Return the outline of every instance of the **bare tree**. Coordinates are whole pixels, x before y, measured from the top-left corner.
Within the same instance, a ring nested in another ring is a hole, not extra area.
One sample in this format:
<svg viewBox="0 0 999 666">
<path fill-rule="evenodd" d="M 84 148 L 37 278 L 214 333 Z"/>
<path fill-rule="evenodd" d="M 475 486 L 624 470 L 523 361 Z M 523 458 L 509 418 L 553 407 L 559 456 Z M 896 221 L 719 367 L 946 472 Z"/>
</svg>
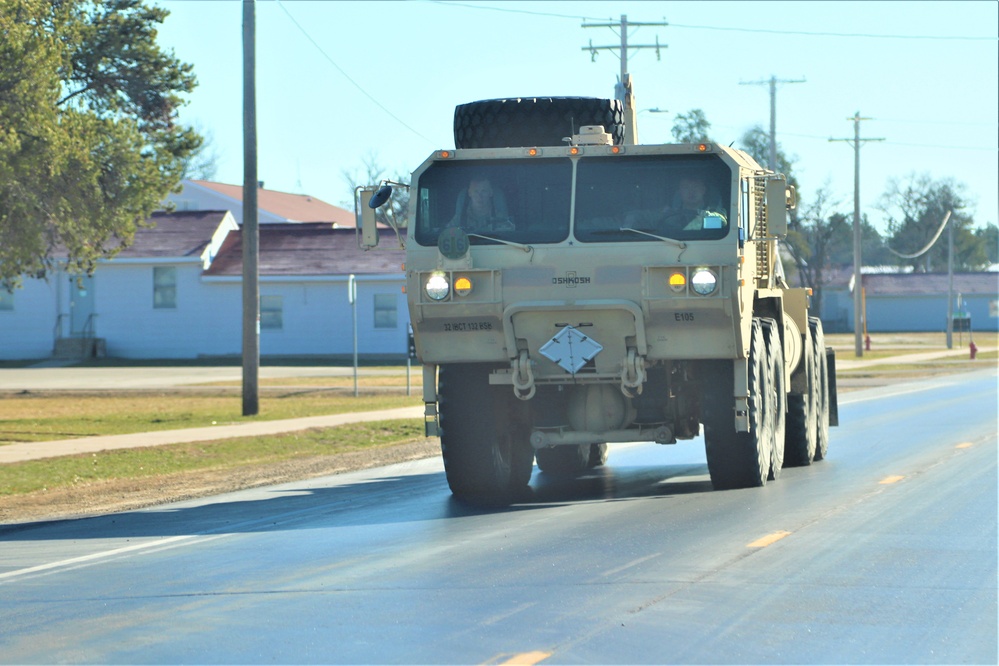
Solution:
<svg viewBox="0 0 999 666">
<path fill-rule="evenodd" d="M 878 208 L 884 213 L 888 222 L 889 245 L 899 264 L 911 266 L 915 271 L 946 271 L 948 248 L 946 242 L 939 242 L 942 223 L 947 212 L 951 212 L 949 224 L 954 225 L 955 265 L 956 270 L 982 270 L 989 265 L 987 239 L 973 230 L 974 220 L 964 185 L 951 179 L 933 180 L 928 173 L 919 175 L 913 173 L 903 180 L 895 179 L 890 180 L 886 191 L 879 200 Z"/>
<path fill-rule="evenodd" d="M 368 185 L 376 186 L 385 181 L 391 181 L 408 185 L 410 178 L 410 174 L 398 174 L 389 176 L 386 168 L 380 164 L 377 155 L 370 152 L 361 163 L 361 175 L 357 175 L 357 169 L 351 170 L 344 169 L 341 173 L 344 180 L 349 187 L 349 203 L 346 207 L 353 210 L 356 187 Z M 393 194 L 388 204 L 383 206 L 376 211 L 376 219 L 379 223 L 400 228 L 407 227 L 410 193 L 408 187 L 393 185 Z M 366 205 L 367 201 L 360 204 Z"/>
<path fill-rule="evenodd" d="M 841 252 L 843 245 L 850 242 L 849 226 L 850 222 L 845 214 L 834 210 L 843 202 L 831 200 L 828 183 L 817 191 L 811 204 L 804 208 L 790 220 L 788 234 L 783 246 L 794 260 L 801 285 L 812 287 L 815 291 L 814 298 L 817 312 L 821 312 L 822 289 L 827 285 L 827 269 L 831 266 L 833 256 Z"/>
<path fill-rule="evenodd" d="M 209 130 L 205 130 L 197 123 L 191 128 L 203 137 L 203 141 L 197 150 L 196 150 L 184 160 L 182 178 L 186 180 L 213 180 L 218 170 L 218 164 L 221 159 L 221 154 L 215 145 L 213 133 Z"/>
</svg>

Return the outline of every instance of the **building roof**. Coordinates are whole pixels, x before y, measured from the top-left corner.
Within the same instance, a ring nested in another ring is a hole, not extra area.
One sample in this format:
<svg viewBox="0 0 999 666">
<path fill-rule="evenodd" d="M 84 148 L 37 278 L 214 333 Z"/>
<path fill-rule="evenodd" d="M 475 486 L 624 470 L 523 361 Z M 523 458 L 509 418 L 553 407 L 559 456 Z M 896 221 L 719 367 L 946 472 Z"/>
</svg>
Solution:
<svg viewBox="0 0 999 666">
<path fill-rule="evenodd" d="M 949 289 L 948 273 L 897 273 L 895 274 L 866 274 L 862 276 L 867 296 L 891 296 L 947 294 Z M 953 290 L 964 295 L 981 294 L 999 294 L 999 273 L 991 272 L 976 272 L 972 273 L 953 273 Z"/>
<path fill-rule="evenodd" d="M 308 195 L 288 193 L 258 188 L 258 207 L 291 222 L 322 222 L 335 223 L 338 227 L 356 227 L 355 213 Z M 243 186 L 225 184 L 202 180 L 186 181 L 211 190 L 227 197 L 241 206 L 243 198 Z"/>
<path fill-rule="evenodd" d="M 235 224 L 228 211 L 207 211 L 154 212 L 148 220 L 152 226 L 138 229 L 131 245 L 120 252 L 116 258 L 200 257 L 211 243 L 216 232 L 228 217 L 230 225 L 235 229 Z"/>
<path fill-rule="evenodd" d="M 320 276 L 358 274 L 401 274 L 405 251 L 399 247 L 393 231 L 380 230 L 381 243 L 378 249 L 367 251 L 359 249 L 354 229 L 332 228 L 329 223 L 304 223 L 300 224 L 264 225 L 259 226 L 259 275 L 264 276 Z M 242 237 L 241 230 L 230 232 L 210 267 L 203 273 L 207 276 L 242 276 Z"/>
</svg>

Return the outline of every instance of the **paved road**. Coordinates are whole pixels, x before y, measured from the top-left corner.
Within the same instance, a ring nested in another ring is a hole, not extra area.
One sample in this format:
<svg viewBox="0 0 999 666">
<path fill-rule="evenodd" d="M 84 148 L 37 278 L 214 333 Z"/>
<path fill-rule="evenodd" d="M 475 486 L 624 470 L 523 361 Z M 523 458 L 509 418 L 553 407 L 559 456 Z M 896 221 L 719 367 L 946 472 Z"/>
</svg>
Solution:
<svg viewBox="0 0 999 666">
<path fill-rule="evenodd" d="M 0 528 L 0 663 L 491 663 L 883 663 L 996 663 L 997 654 L 997 383 L 994 369 L 841 395 L 841 427 L 833 429 L 828 460 L 788 471 L 764 489 L 712 492 L 700 440 L 669 446 L 646 444 L 612 446 L 609 465 L 575 481 L 559 481 L 535 472 L 532 495 L 506 510 L 473 510 L 451 500 L 438 459 L 425 460 L 104 517 Z"/>
</svg>

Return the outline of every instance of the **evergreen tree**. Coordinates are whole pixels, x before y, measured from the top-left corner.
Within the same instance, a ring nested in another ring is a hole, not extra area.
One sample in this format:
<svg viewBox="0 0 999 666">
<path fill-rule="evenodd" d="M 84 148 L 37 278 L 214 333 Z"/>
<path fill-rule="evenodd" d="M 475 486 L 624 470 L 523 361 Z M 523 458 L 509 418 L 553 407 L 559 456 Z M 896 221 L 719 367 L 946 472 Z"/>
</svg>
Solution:
<svg viewBox="0 0 999 666">
<path fill-rule="evenodd" d="M 98 259 L 112 256 L 130 243 L 136 230 L 179 183 L 185 159 L 197 149 L 201 140 L 195 132 L 175 124 L 182 93 L 189 93 L 197 85 L 190 68 L 156 46 L 156 26 L 169 14 L 166 10 L 144 6 L 141 0 L 0 0 L 0 165 L 0 287 L 14 288 L 24 275 L 44 276 L 58 260 L 66 260 L 69 273 L 91 272 Z"/>
</svg>

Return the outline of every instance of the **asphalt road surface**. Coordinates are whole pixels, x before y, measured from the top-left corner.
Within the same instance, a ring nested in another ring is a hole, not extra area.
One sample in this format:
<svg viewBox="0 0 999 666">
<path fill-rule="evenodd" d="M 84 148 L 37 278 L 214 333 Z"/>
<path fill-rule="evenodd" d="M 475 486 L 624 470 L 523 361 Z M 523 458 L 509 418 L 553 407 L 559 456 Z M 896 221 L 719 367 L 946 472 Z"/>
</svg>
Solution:
<svg viewBox="0 0 999 666">
<path fill-rule="evenodd" d="M 997 381 L 995 369 L 840 395 L 841 427 L 833 429 L 828 459 L 809 467 L 785 470 L 780 480 L 761 489 L 712 492 L 701 443 L 612 445 L 609 464 L 582 479 L 557 482 L 535 471 L 532 497 L 505 510 L 474 510 L 451 500 L 439 460 L 427 460 L 93 519 L 0 527 L 0 663 L 490 663 L 997 663 Z"/>
</svg>

